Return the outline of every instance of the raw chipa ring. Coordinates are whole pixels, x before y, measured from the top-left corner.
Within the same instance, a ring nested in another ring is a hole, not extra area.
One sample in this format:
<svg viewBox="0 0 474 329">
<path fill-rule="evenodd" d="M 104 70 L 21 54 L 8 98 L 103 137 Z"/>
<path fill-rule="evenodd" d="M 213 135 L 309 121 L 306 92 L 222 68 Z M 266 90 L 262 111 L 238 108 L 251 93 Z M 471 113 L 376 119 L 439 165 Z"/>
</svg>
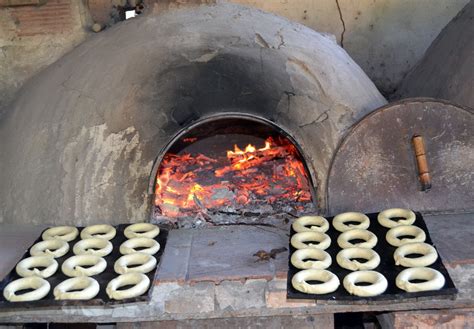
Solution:
<svg viewBox="0 0 474 329">
<path fill-rule="evenodd" d="M 352 295 L 363 297 L 377 296 L 385 292 L 388 286 L 388 282 L 386 278 L 380 273 L 375 271 L 357 271 L 349 274 L 344 278 L 343 283 L 344 288 Z M 361 282 L 365 282 L 370 283 L 370 285 L 364 286 L 356 284 Z"/>
<path fill-rule="evenodd" d="M 388 209 L 383 211 L 378 214 L 377 219 L 379 224 L 387 228 L 391 228 L 402 225 L 411 225 L 416 221 L 416 216 L 414 212 L 408 209 L 397 208 Z M 402 218 L 404 219 L 395 220 L 395 218 Z"/>
<path fill-rule="evenodd" d="M 297 290 L 304 293 L 313 294 L 325 294 L 333 292 L 340 286 L 340 282 L 336 275 L 331 272 L 326 270 L 312 269 L 307 269 L 298 272 L 293 276 L 292 281 L 292 286 Z M 319 284 L 310 284 L 306 281 L 310 281 L 315 280 L 323 282 Z"/>
<path fill-rule="evenodd" d="M 299 249 L 294 252 L 291 257 L 291 262 L 296 268 L 301 269 L 326 269 L 331 265 L 332 261 L 331 256 L 326 252 L 324 250 L 312 248 L 307 248 L 303 249 Z M 312 259 L 317 259 L 315 260 L 304 260 L 309 258 Z"/>
<path fill-rule="evenodd" d="M 142 253 L 138 252 L 140 253 L 136 253 L 122 256 L 115 262 L 114 267 L 115 272 L 119 274 L 123 274 L 135 272 L 138 273 L 147 273 L 151 271 L 155 268 L 157 263 L 156 258 L 148 254 Z M 128 267 L 131 265 L 138 265 L 140 266 Z"/>
<path fill-rule="evenodd" d="M 33 277 L 21 278 L 13 281 L 8 284 L 4 289 L 3 294 L 6 300 L 13 302 L 17 302 L 34 301 L 39 300 L 45 297 L 49 292 L 51 287 L 48 281 L 42 278 L 35 276 L 31 276 Z M 34 289 L 34 290 L 23 294 L 17 295 L 16 292 L 26 289 Z"/>
<path fill-rule="evenodd" d="M 110 240 L 114 238 L 116 234 L 116 230 L 113 226 L 106 224 L 97 224 L 99 225 L 95 225 L 89 226 L 83 229 L 81 233 L 81 239 L 96 238 L 100 238 L 108 240 Z"/>
<path fill-rule="evenodd" d="M 81 240 L 76 243 L 73 248 L 74 255 L 93 255 L 101 257 L 105 257 L 111 253 L 113 249 L 112 243 L 108 240 L 100 238 L 86 238 L 88 239 Z"/>
<path fill-rule="evenodd" d="M 107 262 L 102 258 L 98 256 L 92 255 L 77 255 L 71 257 L 64 261 L 62 265 L 62 270 L 64 274 L 70 277 L 87 276 L 93 276 L 101 273 L 105 270 L 107 266 Z M 91 266 L 86 268 L 82 266 Z"/>
<path fill-rule="evenodd" d="M 140 273 L 129 273 L 120 275 L 114 279 L 109 282 L 106 288 L 106 292 L 108 296 L 112 299 L 119 300 L 136 297 L 141 295 L 145 293 L 150 285 L 150 281 L 148 277 L 144 274 Z M 128 285 L 134 285 L 130 288 L 125 290 L 118 290 L 119 288 Z"/>
<path fill-rule="evenodd" d="M 425 232 L 420 228 L 416 226 L 406 225 L 402 225 L 393 228 L 388 231 L 386 235 L 386 239 L 389 244 L 396 247 L 409 243 L 424 242 L 426 238 Z M 405 238 L 399 239 L 400 236 L 412 236 L 412 238 Z"/>
<path fill-rule="evenodd" d="M 24 277 L 39 276 L 37 277 L 46 278 L 51 277 L 57 271 L 58 267 L 58 262 L 51 256 L 32 256 L 34 257 L 29 257 L 22 260 L 16 265 L 16 272 L 19 276 Z M 46 267 L 42 270 L 37 269 L 40 267 Z"/>
<path fill-rule="evenodd" d="M 152 255 L 156 254 L 160 249 L 160 244 L 156 240 L 149 238 L 133 238 L 123 242 L 120 248 L 120 254 L 125 255 L 130 254 L 138 252 L 144 253 Z M 144 249 L 136 250 L 135 248 L 146 248 Z"/>
<path fill-rule="evenodd" d="M 432 265 L 436 261 L 438 257 L 438 253 L 434 247 L 428 244 L 424 243 L 410 243 L 401 246 L 396 249 L 394 253 L 394 259 L 396 265 L 400 265 L 406 267 L 424 267 Z M 409 258 L 405 256 L 411 254 L 421 254 L 421 257 Z"/>
<path fill-rule="evenodd" d="M 370 219 L 365 215 L 361 213 L 355 212 L 347 212 L 338 215 L 333 218 L 333 224 L 334 228 L 340 232 L 344 232 L 353 229 L 367 229 L 370 225 Z M 344 224 L 347 222 L 352 222 L 354 221 L 360 224 Z"/>
<path fill-rule="evenodd" d="M 438 271 L 427 267 L 414 267 L 406 269 L 399 273 L 396 279 L 396 286 L 401 289 L 408 292 L 413 292 L 428 291 L 437 290 L 442 289 L 445 283 L 445 279 L 443 275 Z M 426 280 L 425 282 L 417 283 L 409 282 L 413 280 Z"/>
<path fill-rule="evenodd" d="M 293 235 L 290 241 L 292 246 L 296 249 L 315 248 L 323 250 L 327 249 L 331 243 L 331 239 L 327 234 L 319 232 L 300 232 L 302 233 L 297 233 Z"/>
<path fill-rule="evenodd" d="M 62 282 L 55 287 L 53 291 L 56 300 L 89 300 L 95 297 L 99 292 L 100 288 L 99 284 L 95 279 L 85 276 L 81 276 L 68 279 Z"/>
<path fill-rule="evenodd" d="M 367 270 L 371 270 L 377 267 L 380 263 L 380 257 L 377 252 L 371 249 L 363 248 L 349 248 L 341 250 L 336 257 L 337 262 L 341 267 L 352 271 Z M 353 258 L 358 258 L 367 259 L 367 261 L 362 263 Z"/>
<path fill-rule="evenodd" d="M 378 240 L 374 233 L 367 230 L 359 229 L 353 229 L 344 232 L 340 234 L 337 240 L 338 245 L 343 249 L 350 248 L 357 248 L 355 247 L 364 248 L 368 248 L 370 249 L 376 246 Z M 353 243 L 349 241 L 354 240 L 355 239 L 361 239 L 365 241 L 363 242 Z"/>
<path fill-rule="evenodd" d="M 30 248 L 30 256 L 51 256 L 57 258 L 64 256 L 69 250 L 69 245 L 66 241 L 58 239 L 50 239 L 52 240 L 47 240 L 39 242 L 34 245 Z"/>
<path fill-rule="evenodd" d="M 304 216 L 295 220 L 292 225 L 293 230 L 298 233 L 301 232 L 312 232 L 314 231 L 324 233 L 329 229 L 329 223 L 324 217 L 318 216 Z"/>
<path fill-rule="evenodd" d="M 58 227 L 53 227 L 48 229 L 43 232 L 42 237 L 43 240 L 59 239 L 64 241 L 69 242 L 77 238 L 79 231 L 76 227 L 68 226 L 56 226 Z"/>
<path fill-rule="evenodd" d="M 130 225 L 124 230 L 124 234 L 128 239 L 141 237 L 148 238 L 152 239 L 159 235 L 160 231 L 159 227 L 153 224 L 149 223 L 137 223 L 135 224 Z"/>
</svg>

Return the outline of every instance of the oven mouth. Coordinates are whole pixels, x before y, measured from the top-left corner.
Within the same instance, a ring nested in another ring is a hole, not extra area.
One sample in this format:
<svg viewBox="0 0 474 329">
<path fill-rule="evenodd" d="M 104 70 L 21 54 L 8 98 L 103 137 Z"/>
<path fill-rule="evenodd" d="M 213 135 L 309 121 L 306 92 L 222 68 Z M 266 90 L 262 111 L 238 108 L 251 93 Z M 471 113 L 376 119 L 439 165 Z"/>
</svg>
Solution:
<svg viewBox="0 0 474 329">
<path fill-rule="evenodd" d="M 290 168 L 289 178 L 294 175 L 298 188 L 295 193 L 292 189 L 293 180 L 289 185 L 274 183 L 275 189 L 269 190 L 282 190 L 285 197 L 296 195 L 296 203 L 286 207 L 288 216 L 299 216 L 303 214 L 316 212 L 318 208 L 316 194 L 317 187 L 313 173 L 308 166 L 308 162 L 303 150 L 292 135 L 284 128 L 267 119 L 251 114 L 243 113 L 225 112 L 204 117 L 188 125 L 175 134 L 159 153 L 153 165 L 148 192 L 152 196 L 152 221 L 158 217 L 169 217 L 171 211 L 163 211 L 163 189 L 164 185 L 163 174 L 165 169 L 175 173 L 177 167 L 181 171 L 182 167 L 178 163 L 170 165 L 172 161 L 180 161 L 178 154 L 187 154 L 182 159 L 189 159 L 190 155 L 184 151 L 197 151 L 191 154 L 201 154 L 203 145 L 207 153 L 211 148 L 221 155 L 227 153 L 227 160 L 232 161 L 232 165 L 215 170 L 216 176 L 222 177 L 216 173 L 224 172 L 233 177 L 234 173 L 238 176 L 243 174 L 242 180 L 261 180 L 262 174 L 255 178 L 245 176 L 246 170 L 231 169 L 240 165 L 233 162 L 242 162 L 252 168 L 247 172 L 268 172 L 268 168 L 273 164 L 273 170 L 283 168 L 285 175 Z M 248 209 L 243 211 L 247 217 L 263 217 L 262 213 L 258 211 L 254 213 Z M 206 211 L 207 207 L 202 207 L 201 201 L 194 196 L 187 199 L 193 201 Z M 267 199 L 271 205 L 276 198 L 281 205 L 280 198 L 271 196 Z M 222 213 L 236 214 L 226 206 Z M 276 175 L 274 170 L 271 177 L 278 180 L 284 176 Z M 173 189 L 169 188 L 166 190 L 178 193 L 173 184 Z M 236 193 L 236 200 L 241 200 L 241 194 Z M 219 136 L 223 143 L 215 141 Z M 256 197 L 257 201 L 261 204 L 265 200 L 260 200 Z M 176 205 L 167 197 L 166 201 Z M 272 210 L 265 214 L 271 216 Z M 281 149 L 284 155 L 277 153 Z M 201 143 L 201 149 L 196 145 Z M 206 159 L 207 155 L 200 158 Z M 262 161 L 268 158 L 268 162 Z M 233 188 L 228 189 L 235 192 Z"/>
</svg>

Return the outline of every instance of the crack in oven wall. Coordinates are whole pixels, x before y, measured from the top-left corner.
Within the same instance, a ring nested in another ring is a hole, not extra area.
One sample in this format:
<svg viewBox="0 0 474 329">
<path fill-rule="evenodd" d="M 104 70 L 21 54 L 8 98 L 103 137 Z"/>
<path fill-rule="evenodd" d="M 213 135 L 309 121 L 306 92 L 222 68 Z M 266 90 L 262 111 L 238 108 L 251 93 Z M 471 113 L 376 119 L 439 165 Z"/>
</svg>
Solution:
<svg viewBox="0 0 474 329">
<path fill-rule="evenodd" d="M 175 137 L 161 153 L 155 166 L 153 177 L 154 194 L 152 208 L 154 221 L 170 223 L 178 227 L 193 227 L 228 224 L 254 224 L 287 225 L 289 217 L 315 212 L 317 208 L 315 195 L 309 172 L 301 152 L 295 141 L 282 129 L 263 120 L 252 117 L 222 115 L 217 118 L 203 120 L 185 129 Z"/>
</svg>

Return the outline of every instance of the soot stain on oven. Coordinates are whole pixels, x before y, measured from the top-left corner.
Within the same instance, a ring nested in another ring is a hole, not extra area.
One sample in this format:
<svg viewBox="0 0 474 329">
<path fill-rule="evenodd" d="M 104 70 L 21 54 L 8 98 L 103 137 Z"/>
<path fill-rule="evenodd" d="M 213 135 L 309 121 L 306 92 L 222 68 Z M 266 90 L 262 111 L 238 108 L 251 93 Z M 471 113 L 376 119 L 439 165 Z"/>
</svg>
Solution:
<svg viewBox="0 0 474 329">
<path fill-rule="evenodd" d="M 295 94 L 287 73 L 278 68 L 285 67 L 285 61 L 276 54 L 262 50 L 260 55 L 265 57 L 264 62 L 259 55 L 253 53 L 240 56 L 229 54 L 220 54 L 205 62 L 194 62 L 182 59 L 165 70 L 157 74 L 152 92 L 155 103 L 161 106 L 155 110 L 167 112 L 170 120 L 167 131 L 173 132 L 208 115 L 227 112 L 243 112 L 257 115 L 273 121 L 278 113 L 277 108 L 282 99 L 286 100 L 289 94 Z"/>
<path fill-rule="evenodd" d="M 249 54 L 242 56 L 219 54 L 203 62 L 188 62 L 184 65 L 174 65 L 157 77 L 155 98 L 162 100 L 167 98 L 169 120 L 166 129 L 175 136 L 177 130 L 182 131 L 158 157 L 158 169 L 154 172 L 152 212 L 152 220 L 172 223 L 178 227 L 193 227 L 228 224 L 257 224 L 286 225 L 293 216 L 315 211 L 313 200 L 314 191 L 306 164 L 296 143 L 274 121 L 280 101 L 294 94 L 288 75 L 274 68 L 284 66 L 285 62 L 276 55 L 262 50 L 259 55 Z M 206 120 L 210 117 L 219 117 L 214 120 Z"/>
</svg>

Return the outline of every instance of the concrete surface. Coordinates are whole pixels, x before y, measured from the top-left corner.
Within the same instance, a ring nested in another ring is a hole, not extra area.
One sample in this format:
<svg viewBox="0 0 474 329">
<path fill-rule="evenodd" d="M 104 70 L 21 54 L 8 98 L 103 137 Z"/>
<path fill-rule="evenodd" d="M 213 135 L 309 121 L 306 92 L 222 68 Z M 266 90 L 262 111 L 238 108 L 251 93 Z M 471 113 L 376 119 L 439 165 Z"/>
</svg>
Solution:
<svg viewBox="0 0 474 329">
<path fill-rule="evenodd" d="M 303 26 L 261 11 L 232 4 L 188 8 L 126 21 L 92 37 L 25 85 L 12 107 L 0 123 L 0 180 L 5 188 L 0 189 L 0 222 L 86 225 L 99 219 L 110 224 L 147 220 L 150 214 L 151 196 L 147 192 L 153 162 L 171 138 L 190 123 L 225 112 L 254 115 L 269 120 L 287 131 L 302 148 L 317 192 L 317 207 L 325 208 L 326 177 L 334 150 L 348 128 L 365 115 L 386 102 L 367 76 L 332 39 Z"/>
</svg>

